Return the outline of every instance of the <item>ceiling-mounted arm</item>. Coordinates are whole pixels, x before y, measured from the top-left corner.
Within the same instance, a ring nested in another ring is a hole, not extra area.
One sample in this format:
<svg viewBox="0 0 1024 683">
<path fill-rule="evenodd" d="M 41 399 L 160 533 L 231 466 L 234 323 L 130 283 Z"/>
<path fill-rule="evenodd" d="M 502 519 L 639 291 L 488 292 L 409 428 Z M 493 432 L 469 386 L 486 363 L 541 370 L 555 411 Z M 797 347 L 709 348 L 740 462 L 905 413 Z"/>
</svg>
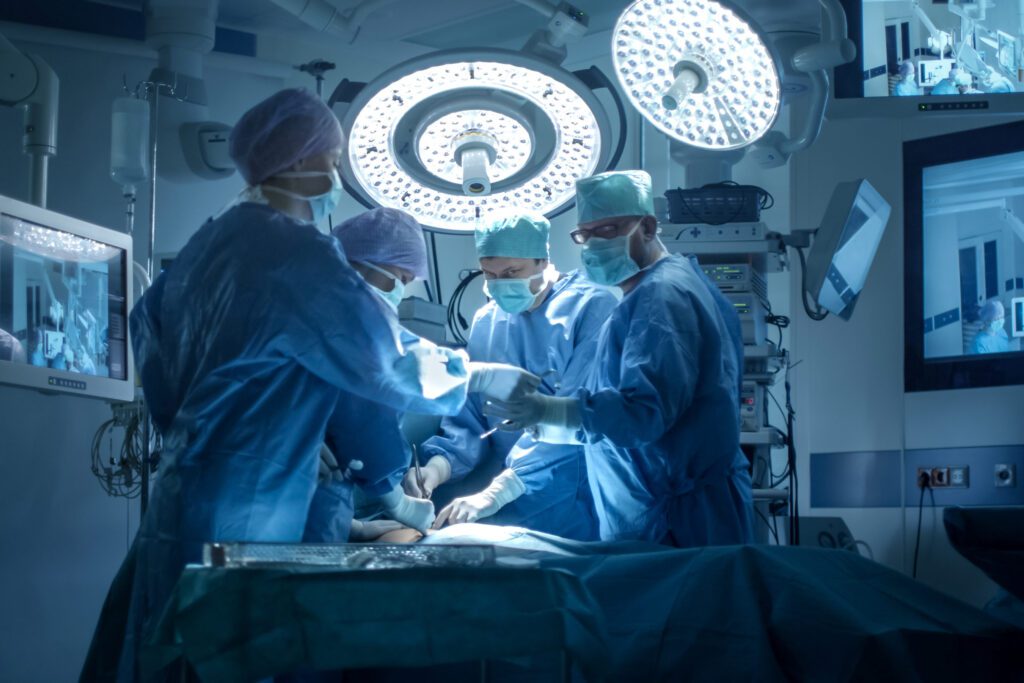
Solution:
<svg viewBox="0 0 1024 683">
<path fill-rule="evenodd" d="M 392 3 L 396 0 L 367 0 L 344 12 L 327 0 L 271 0 L 274 4 L 283 9 L 319 32 L 339 36 L 350 43 L 355 41 L 365 20 L 374 12 L 384 6 Z"/>
<path fill-rule="evenodd" d="M 808 148 L 816 141 L 822 127 L 829 96 L 829 72 L 836 67 L 853 61 L 857 54 L 856 46 L 848 37 L 848 28 L 846 14 L 839 0 L 819 0 L 823 12 L 821 41 L 798 49 L 791 55 L 786 56 L 795 70 L 808 74 L 811 84 L 810 96 L 812 104 L 803 129 L 791 139 L 780 133 L 772 133 L 764 137 L 757 145 L 756 156 L 760 164 L 765 167 L 776 167 L 785 164 L 793 154 Z"/>
<path fill-rule="evenodd" d="M 46 207 L 48 158 L 56 154 L 57 136 L 57 116 L 59 100 L 59 80 L 52 68 L 38 56 L 21 52 L 0 34 L 0 104 L 13 107 L 20 106 L 24 108 L 23 151 L 30 156 L 32 167 L 30 187 L 31 202 L 42 207 Z"/>
</svg>

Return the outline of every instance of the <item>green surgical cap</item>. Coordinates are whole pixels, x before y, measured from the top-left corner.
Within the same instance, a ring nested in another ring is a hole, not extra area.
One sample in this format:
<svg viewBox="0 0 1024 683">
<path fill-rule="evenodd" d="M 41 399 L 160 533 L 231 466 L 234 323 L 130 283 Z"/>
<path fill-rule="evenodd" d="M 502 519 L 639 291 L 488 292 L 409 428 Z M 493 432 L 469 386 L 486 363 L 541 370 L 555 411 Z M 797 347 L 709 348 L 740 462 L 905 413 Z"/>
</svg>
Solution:
<svg viewBox="0 0 1024 683">
<path fill-rule="evenodd" d="M 638 170 L 608 172 L 581 179 L 576 182 L 576 193 L 578 217 L 578 224 L 584 224 L 607 218 L 654 215 L 651 177 L 647 172 Z"/>
<path fill-rule="evenodd" d="M 475 230 L 475 241 L 478 258 L 494 257 L 548 259 L 549 255 L 548 241 L 550 230 L 550 222 L 542 216 L 528 215 L 513 215 L 496 221 L 486 227 Z"/>
</svg>

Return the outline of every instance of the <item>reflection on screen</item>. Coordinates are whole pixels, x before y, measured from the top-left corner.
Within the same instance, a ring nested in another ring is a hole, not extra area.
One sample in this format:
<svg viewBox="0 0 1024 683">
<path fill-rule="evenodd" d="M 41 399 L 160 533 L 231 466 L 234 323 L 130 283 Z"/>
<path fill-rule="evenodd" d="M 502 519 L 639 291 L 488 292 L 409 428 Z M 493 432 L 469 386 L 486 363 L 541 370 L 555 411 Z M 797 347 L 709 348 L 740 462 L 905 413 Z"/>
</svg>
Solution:
<svg viewBox="0 0 1024 683">
<path fill-rule="evenodd" d="M 124 286 L 125 253 L 120 249 L 68 233 L 29 223 L 13 216 L 0 214 L 0 360 L 95 376 L 125 379 L 127 374 L 126 305 Z"/>
<path fill-rule="evenodd" d="M 947 3 L 926 1 L 878 2 L 863 0 L 862 5 L 863 35 L 862 49 L 864 89 L 865 97 L 898 96 L 952 96 L 1020 92 L 1024 89 L 1021 59 L 1021 3 L 1001 0 L 988 7 L 987 3 L 951 0 Z"/>
<path fill-rule="evenodd" d="M 1023 333 L 1016 330 L 1024 295 L 1024 153 L 1014 153 L 927 168 L 923 171 L 924 349 L 926 359 L 984 356 L 994 354 L 1020 352 Z"/>
</svg>

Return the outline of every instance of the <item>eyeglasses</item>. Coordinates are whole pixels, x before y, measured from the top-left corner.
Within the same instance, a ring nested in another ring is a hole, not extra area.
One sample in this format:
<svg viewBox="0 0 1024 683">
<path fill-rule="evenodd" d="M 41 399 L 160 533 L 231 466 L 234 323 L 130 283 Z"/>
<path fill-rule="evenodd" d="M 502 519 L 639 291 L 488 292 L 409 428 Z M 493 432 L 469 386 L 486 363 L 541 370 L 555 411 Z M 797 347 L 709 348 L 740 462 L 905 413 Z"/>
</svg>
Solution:
<svg viewBox="0 0 1024 683">
<path fill-rule="evenodd" d="M 574 243 L 581 245 L 586 243 L 590 239 L 595 236 L 603 239 L 610 239 L 617 236 L 620 229 L 619 225 L 615 223 L 609 223 L 590 228 L 576 230 L 571 232 L 570 236 Z"/>
</svg>

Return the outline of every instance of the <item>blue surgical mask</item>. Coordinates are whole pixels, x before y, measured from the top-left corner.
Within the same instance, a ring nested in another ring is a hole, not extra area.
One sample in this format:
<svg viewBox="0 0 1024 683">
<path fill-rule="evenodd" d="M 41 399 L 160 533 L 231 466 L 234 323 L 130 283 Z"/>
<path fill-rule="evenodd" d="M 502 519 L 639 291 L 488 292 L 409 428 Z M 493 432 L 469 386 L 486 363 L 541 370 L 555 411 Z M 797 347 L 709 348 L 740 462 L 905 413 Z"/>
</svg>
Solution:
<svg viewBox="0 0 1024 683">
<path fill-rule="evenodd" d="M 620 284 L 640 271 L 640 267 L 632 258 L 629 252 L 630 239 L 644 221 L 639 220 L 627 234 L 612 238 L 591 237 L 583 246 L 581 258 L 588 279 L 599 285 L 612 286 Z"/>
<path fill-rule="evenodd" d="M 398 307 L 405 294 L 405 285 L 401 280 L 393 274 L 369 262 L 360 262 L 366 267 L 383 275 L 393 281 L 393 288 L 389 291 L 385 291 L 372 285 L 370 285 L 376 294 L 382 298 L 389 307 L 397 313 Z"/>
<path fill-rule="evenodd" d="M 328 177 L 331 182 L 331 187 L 327 192 L 317 195 L 309 196 L 303 195 L 271 185 L 264 185 L 263 190 L 275 192 L 301 200 L 307 201 L 311 211 L 311 223 L 315 225 L 320 223 L 336 209 L 339 203 L 343 192 L 343 188 L 336 169 L 330 171 L 286 172 L 280 173 L 273 177 L 286 178 L 303 178 Z"/>
<path fill-rule="evenodd" d="M 535 294 L 530 287 L 533 281 L 544 278 L 546 272 L 542 272 L 528 278 L 516 279 L 498 279 L 486 280 L 484 284 L 485 294 L 494 299 L 497 305 L 503 310 L 511 314 L 523 313 L 533 307 L 540 292 Z"/>
<path fill-rule="evenodd" d="M 1005 319 L 1001 318 L 992 322 L 989 327 L 989 331 L 994 334 L 998 332 L 1004 328 Z"/>
</svg>

